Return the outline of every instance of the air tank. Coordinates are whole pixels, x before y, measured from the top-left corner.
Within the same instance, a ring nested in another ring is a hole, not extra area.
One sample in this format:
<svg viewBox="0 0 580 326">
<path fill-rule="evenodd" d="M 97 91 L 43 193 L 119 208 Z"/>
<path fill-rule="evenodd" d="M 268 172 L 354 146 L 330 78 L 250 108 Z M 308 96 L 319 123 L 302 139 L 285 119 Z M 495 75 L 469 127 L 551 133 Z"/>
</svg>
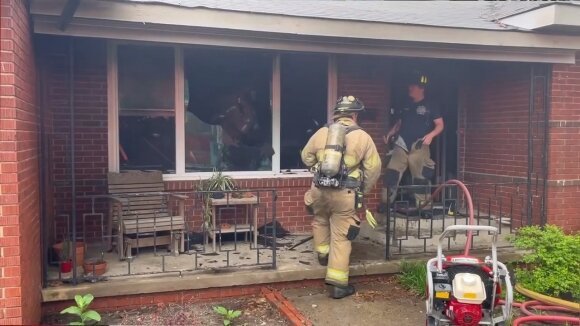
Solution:
<svg viewBox="0 0 580 326">
<path fill-rule="evenodd" d="M 345 126 L 339 123 L 334 123 L 329 126 L 328 129 L 326 144 L 323 154 L 323 158 L 320 169 L 320 172 L 327 177 L 334 177 L 340 172 L 346 132 L 347 130 Z"/>
</svg>

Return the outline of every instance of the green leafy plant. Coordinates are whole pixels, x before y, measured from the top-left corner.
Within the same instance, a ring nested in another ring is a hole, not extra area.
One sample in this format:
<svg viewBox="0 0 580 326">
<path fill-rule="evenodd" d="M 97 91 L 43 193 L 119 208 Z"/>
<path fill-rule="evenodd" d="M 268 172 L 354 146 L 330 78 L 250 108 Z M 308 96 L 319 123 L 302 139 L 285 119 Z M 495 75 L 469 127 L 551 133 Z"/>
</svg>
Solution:
<svg viewBox="0 0 580 326">
<path fill-rule="evenodd" d="M 551 296 L 570 296 L 575 300 L 580 300 L 580 234 L 574 234 L 566 235 L 561 228 L 553 225 L 548 225 L 542 228 L 538 226 L 531 226 L 520 228 L 511 240 L 516 248 L 527 251 L 519 262 L 515 262 L 515 274 L 517 282 L 531 290 Z"/>
<path fill-rule="evenodd" d="M 234 320 L 235 319 L 239 317 L 240 317 L 242 312 L 239 310 L 230 310 L 222 306 L 217 306 L 213 307 L 214 312 L 215 312 L 223 318 L 223 325 L 225 326 L 232 325 Z"/>
<path fill-rule="evenodd" d="M 419 296 L 424 296 L 426 292 L 426 272 L 427 274 L 426 265 L 424 262 L 414 262 L 402 261 L 400 266 L 401 272 L 398 276 L 399 282 L 406 288 L 413 293 Z"/>
<path fill-rule="evenodd" d="M 212 176 L 208 179 L 201 182 L 201 188 L 205 191 L 230 191 L 235 189 L 236 187 L 234 180 L 230 176 L 224 175 L 222 171 L 214 170 Z"/>
<path fill-rule="evenodd" d="M 222 192 L 231 191 L 236 189 L 236 185 L 234 180 L 230 176 L 224 175 L 222 171 L 214 170 L 212 175 L 209 179 L 203 180 L 198 184 L 197 190 L 201 192 L 202 203 L 204 207 L 203 211 L 203 215 L 205 223 L 208 228 L 211 227 L 212 213 L 211 204 L 211 198 L 217 193 Z"/>
<path fill-rule="evenodd" d="M 69 323 L 69 325 L 87 325 L 87 323 L 94 323 L 100 321 L 101 317 L 99 313 L 93 310 L 88 310 L 89 306 L 92 302 L 95 297 L 91 294 L 87 294 L 83 296 L 79 295 L 75 295 L 76 306 L 71 306 L 61 311 L 60 314 L 71 314 L 79 317 L 81 320 Z"/>
</svg>

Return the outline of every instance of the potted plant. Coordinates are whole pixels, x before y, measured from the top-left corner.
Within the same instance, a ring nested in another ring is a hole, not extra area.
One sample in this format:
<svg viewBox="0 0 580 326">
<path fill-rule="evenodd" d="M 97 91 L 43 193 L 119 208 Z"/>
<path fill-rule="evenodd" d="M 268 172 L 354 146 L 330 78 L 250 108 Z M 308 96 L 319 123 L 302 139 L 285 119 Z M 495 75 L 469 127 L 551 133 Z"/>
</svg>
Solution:
<svg viewBox="0 0 580 326">
<path fill-rule="evenodd" d="M 203 208 L 203 215 L 205 224 L 207 228 L 211 227 L 212 216 L 211 199 L 217 199 L 224 198 L 226 194 L 225 193 L 236 189 L 235 181 L 229 176 L 225 175 L 220 171 L 214 169 L 212 176 L 206 180 L 202 180 L 197 188 L 201 193 Z"/>
<path fill-rule="evenodd" d="M 69 243 L 67 239 L 61 243 L 60 252 L 59 252 L 57 244 L 55 249 L 54 245 L 53 247 L 57 252 L 60 262 L 60 269 L 61 273 L 67 273 L 71 272 L 73 263 L 71 258 L 70 257 L 70 241 Z"/>
<path fill-rule="evenodd" d="M 73 241 L 66 239 L 61 242 L 54 244 L 53 248 L 57 254 L 61 263 L 60 266 L 62 273 L 69 273 L 72 269 L 72 265 Z M 74 250 L 76 258 L 76 263 L 79 267 L 84 261 L 85 247 L 85 243 L 81 241 L 76 241 L 76 249 Z"/>
<path fill-rule="evenodd" d="M 202 182 L 202 187 L 204 191 L 212 192 L 210 194 L 211 198 L 221 199 L 225 197 L 225 192 L 235 190 L 236 186 L 234 180 L 230 176 L 224 175 L 222 171 L 214 170 L 212 176 L 208 179 Z"/>
<path fill-rule="evenodd" d="M 92 276 L 97 276 L 105 274 L 107 270 L 107 262 L 102 258 L 90 258 L 92 259 L 87 259 L 83 264 L 83 268 L 85 275 L 90 274 L 94 275 Z"/>
</svg>

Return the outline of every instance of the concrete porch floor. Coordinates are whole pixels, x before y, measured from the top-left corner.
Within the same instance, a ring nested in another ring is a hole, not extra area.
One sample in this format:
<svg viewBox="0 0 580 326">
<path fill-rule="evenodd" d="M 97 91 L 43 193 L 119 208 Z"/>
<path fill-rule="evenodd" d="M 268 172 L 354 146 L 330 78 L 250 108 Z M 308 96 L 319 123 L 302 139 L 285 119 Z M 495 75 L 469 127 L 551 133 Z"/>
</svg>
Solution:
<svg viewBox="0 0 580 326">
<path fill-rule="evenodd" d="M 260 263 L 269 265 L 255 266 L 243 266 L 257 263 L 257 251 L 250 249 L 248 242 L 239 242 L 235 251 L 232 243 L 226 242 L 217 255 L 208 255 L 198 254 L 195 262 L 195 255 L 182 254 L 178 256 L 155 256 L 152 250 L 142 250 L 131 264 L 131 275 L 128 275 L 128 262 L 118 260 L 116 253 L 105 253 L 108 269 L 104 280 L 94 283 L 84 282 L 75 286 L 58 281 L 50 281 L 48 287 L 42 290 L 43 302 L 49 302 L 73 299 L 75 294 L 84 293 L 91 293 L 97 297 L 101 297 L 225 287 L 296 281 L 312 279 L 323 279 L 325 275 L 325 267 L 319 265 L 312 249 L 312 242 L 310 241 L 299 246 L 292 251 L 283 246 L 277 249 L 277 269 L 271 269 L 272 249 L 261 249 L 259 255 Z M 353 243 L 350 274 L 354 276 L 398 273 L 400 260 L 385 260 L 385 241 L 384 230 L 371 230 L 364 226 L 361 235 Z M 511 248 L 500 249 L 500 260 L 507 261 L 518 257 Z M 393 256 L 393 258 L 422 259 L 433 257 L 433 254 L 414 254 L 406 249 L 406 256 Z M 279 243 L 292 244 L 304 238 L 308 235 L 291 235 L 279 240 Z M 90 246 L 85 258 L 100 257 L 98 247 Z M 461 249 L 464 243 L 464 236 L 458 236 L 452 243 L 452 249 Z M 489 248 L 489 240 L 486 236 L 480 236 L 479 244 L 481 248 Z M 483 258 L 489 254 L 489 249 L 484 250 L 474 250 L 474 254 Z M 437 235 L 434 239 L 428 240 L 427 251 L 433 251 Z M 57 267 L 51 267 L 49 274 L 51 278 L 58 278 Z M 416 240 L 411 243 L 418 245 L 423 249 L 423 240 Z M 165 258 L 165 272 L 161 264 Z M 82 276 L 82 267 L 77 272 Z M 229 254 L 229 267 L 226 266 Z M 198 269 L 191 271 L 197 265 Z"/>
<path fill-rule="evenodd" d="M 212 254 L 210 245 L 206 246 L 206 253 L 199 251 L 196 255 L 194 250 L 175 256 L 171 255 L 160 246 L 156 254 L 152 248 L 141 248 L 140 252 L 130 261 L 126 260 L 122 261 L 118 259 L 116 252 L 105 252 L 103 256 L 108 265 L 104 277 L 118 279 L 140 277 L 149 277 L 156 274 L 165 273 L 179 273 L 212 271 L 231 268 L 235 269 L 256 267 L 267 268 L 272 265 L 272 249 L 263 247 L 258 250 L 251 249 L 248 242 L 239 242 L 235 248 L 233 242 L 223 242 L 221 250 Z M 299 246 L 294 250 L 288 250 L 287 247 L 307 237 L 307 235 L 290 235 L 278 240 L 277 259 L 277 270 L 290 270 L 303 268 L 318 264 L 310 241 Z M 369 239 L 362 239 L 354 242 L 352 260 L 353 264 L 385 259 L 384 247 L 374 243 Z M 99 244 L 89 244 L 84 259 L 101 258 Z M 53 285 L 59 285 L 58 267 L 52 266 L 49 270 L 49 278 Z M 63 280 L 70 278 L 72 273 L 61 276 Z M 79 265 L 78 270 L 79 275 L 83 275 L 83 269 Z M 202 245 L 196 245 L 196 249 L 202 250 Z"/>
</svg>

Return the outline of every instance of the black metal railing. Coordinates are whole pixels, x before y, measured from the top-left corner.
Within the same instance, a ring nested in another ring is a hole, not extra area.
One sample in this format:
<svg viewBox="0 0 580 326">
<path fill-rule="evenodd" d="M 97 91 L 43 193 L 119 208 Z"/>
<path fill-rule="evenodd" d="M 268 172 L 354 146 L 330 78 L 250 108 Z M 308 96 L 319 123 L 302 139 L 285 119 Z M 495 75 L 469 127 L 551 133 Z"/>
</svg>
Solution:
<svg viewBox="0 0 580 326">
<path fill-rule="evenodd" d="M 95 196 L 83 198 L 89 202 L 80 221 L 67 221 L 67 225 L 75 229 L 76 238 L 69 238 L 74 249 L 78 243 L 88 244 L 85 258 L 107 261 L 108 271 L 103 275 L 97 275 L 94 265 L 84 272 L 60 274 L 59 263 L 55 256 L 46 267 L 49 271 L 48 284 L 52 281 L 68 282 L 75 284 L 85 281 L 96 282 L 106 278 L 118 278 L 145 275 L 172 274 L 177 275 L 207 271 L 234 270 L 245 268 L 277 268 L 277 230 L 276 205 L 277 193 L 275 189 L 260 189 L 219 192 L 204 192 L 196 191 L 154 193 L 162 196 L 168 210 L 156 212 L 165 216 L 180 210 L 179 204 L 172 203 L 170 198 L 180 194 L 184 199 L 185 224 L 182 229 L 156 232 L 136 226 L 137 232 L 129 236 L 119 236 L 119 220 L 112 218 L 116 214 L 135 214 L 137 205 L 132 205 L 152 193 L 136 193 L 120 195 L 114 201 L 108 196 Z M 400 186 L 395 201 L 384 215 L 383 228 L 371 231 L 385 239 L 385 260 L 393 259 L 416 254 L 434 253 L 439 236 L 447 226 L 470 223 L 466 195 L 455 185 L 432 185 L 428 186 Z M 530 220 L 537 224 L 541 223 L 542 199 L 529 203 L 526 183 L 466 183 L 473 199 L 474 215 L 473 224 L 498 227 L 501 241 L 499 247 L 511 246 L 501 235 L 507 235 Z M 177 256 L 158 242 L 157 237 L 172 235 L 174 230 L 181 232 L 184 246 Z M 151 246 L 138 245 L 127 252 L 121 261 L 116 250 L 120 250 L 119 241 L 129 240 L 151 242 Z M 430 194 L 439 187 L 443 190 L 427 204 L 417 206 L 415 194 Z M 480 232 L 474 234 L 473 249 L 488 248 L 489 244 L 488 236 Z M 456 241 L 448 238 L 447 249 L 453 251 L 463 249 L 465 235 L 457 235 Z M 121 212 L 110 209 L 110 204 L 115 201 L 121 201 Z M 83 262 L 74 255 L 72 262 L 80 268 Z M 107 232 L 108 225 L 115 225 L 116 234 Z M 65 237 L 73 232 L 66 231 Z M 533 215 L 528 218 L 528 211 Z"/>
<path fill-rule="evenodd" d="M 71 272 L 61 273 L 62 260 L 55 254 L 47 263 L 47 285 L 55 281 L 76 284 L 86 281 L 97 282 L 103 279 L 142 275 L 171 274 L 181 275 L 203 271 L 251 268 L 276 268 L 277 232 L 276 204 L 277 194 L 276 189 L 252 189 L 252 190 L 218 191 L 165 192 L 153 193 L 130 193 L 112 196 L 106 195 L 85 197 L 80 199 L 89 201 L 91 209 L 81 215 L 82 221 L 68 221 L 68 214 L 66 224 L 72 231 L 54 238 L 65 239 L 75 249 L 79 243 L 86 248 L 84 261 L 106 262 L 108 271 L 102 275 L 97 275 L 95 264 L 88 266 L 82 274 L 79 269 L 84 264 L 73 254 L 72 261 L 73 267 Z M 163 197 L 165 209 L 156 210 L 154 214 L 143 219 L 139 218 L 139 211 L 136 207 L 138 200 L 151 195 Z M 180 208 L 178 204 L 172 204 L 170 198 L 178 194 L 185 203 L 182 207 L 186 223 L 182 226 L 169 218 L 169 228 L 165 224 L 162 232 L 156 232 L 156 223 L 162 219 L 157 216 L 173 216 Z M 135 233 L 118 235 L 123 214 L 135 217 Z M 170 243 L 184 243 L 176 256 L 175 250 L 166 250 L 162 239 L 170 238 Z M 120 255 L 116 252 L 126 247 L 119 241 L 131 241 L 137 244 L 134 248 L 129 247 L 124 255 Z M 87 225 L 92 225 L 97 232 L 87 231 Z M 113 232 L 107 232 L 110 222 L 113 227 Z M 72 237 L 73 230 L 77 237 Z"/>
<path fill-rule="evenodd" d="M 401 186 L 398 190 L 396 199 L 384 215 L 385 256 L 387 260 L 406 255 L 432 253 L 436 252 L 436 241 L 447 226 L 461 224 L 470 224 L 466 196 L 457 185 L 446 185 Z M 534 221 L 540 218 L 541 207 L 534 207 L 534 203 L 528 203 L 525 183 L 466 183 L 471 194 L 474 209 L 473 224 L 493 226 L 497 227 L 500 234 L 506 235 L 512 233 L 514 229 L 527 224 L 528 219 L 527 214 L 533 214 L 530 220 Z M 489 247 L 489 240 L 485 235 L 475 232 L 471 248 L 476 249 Z M 420 197 L 419 200 L 428 199 L 427 204 L 422 203 L 417 206 L 416 194 L 422 195 L 432 193 L 439 187 L 443 187 L 442 191 L 435 197 Z M 447 246 L 447 250 L 460 250 L 464 244 L 464 238 L 458 238 L 456 243 L 449 238 Z M 510 246 L 509 242 L 503 237 L 499 237 L 502 241 L 499 246 Z"/>
</svg>

